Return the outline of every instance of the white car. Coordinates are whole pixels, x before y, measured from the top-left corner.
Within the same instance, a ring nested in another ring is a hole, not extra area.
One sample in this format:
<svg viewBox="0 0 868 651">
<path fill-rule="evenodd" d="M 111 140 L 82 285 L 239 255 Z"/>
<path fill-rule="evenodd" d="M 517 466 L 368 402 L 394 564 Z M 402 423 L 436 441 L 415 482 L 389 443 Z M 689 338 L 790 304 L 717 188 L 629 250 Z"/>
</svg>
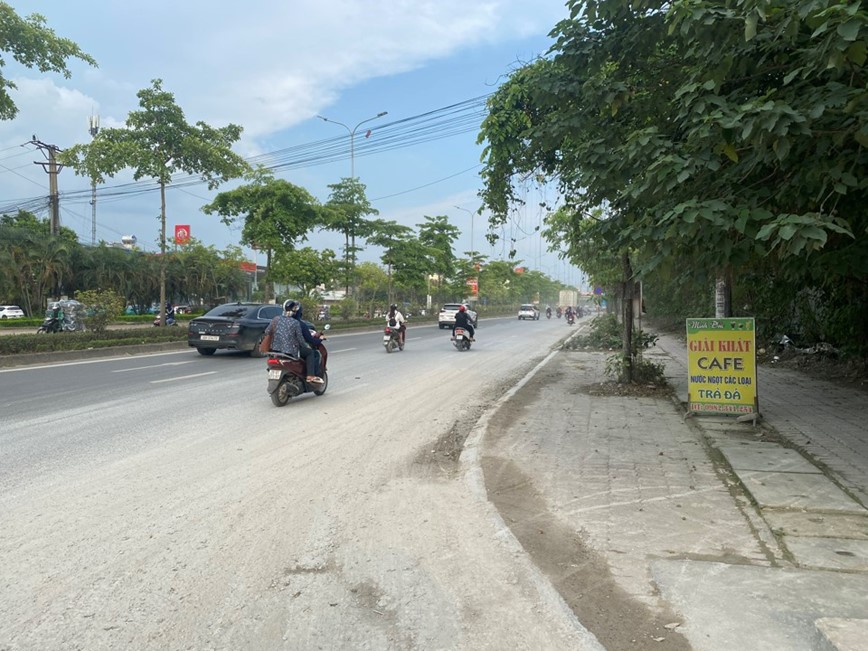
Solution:
<svg viewBox="0 0 868 651">
<path fill-rule="evenodd" d="M 532 304 L 522 304 L 518 312 L 518 319 L 521 320 L 528 319 L 535 320 L 539 320 L 540 316 L 539 310 L 537 306 Z"/>
<path fill-rule="evenodd" d="M 25 314 L 18 305 L 0 305 L 0 319 L 17 318 L 24 318 Z"/>
<path fill-rule="evenodd" d="M 438 316 L 438 325 L 440 329 L 447 328 L 451 328 L 455 322 L 455 316 L 462 304 L 460 303 L 447 303 L 442 306 Z M 469 320 L 475 329 L 478 324 L 478 317 L 477 313 L 464 304 Z"/>
</svg>

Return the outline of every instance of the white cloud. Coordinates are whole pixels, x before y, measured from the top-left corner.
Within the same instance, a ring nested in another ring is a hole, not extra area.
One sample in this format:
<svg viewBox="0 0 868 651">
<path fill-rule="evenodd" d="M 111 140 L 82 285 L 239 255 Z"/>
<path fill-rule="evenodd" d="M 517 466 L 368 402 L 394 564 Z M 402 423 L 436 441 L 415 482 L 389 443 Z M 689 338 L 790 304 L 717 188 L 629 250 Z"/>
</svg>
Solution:
<svg viewBox="0 0 868 651">
<path fill-rule="evenodd" d="M 320 112 L 350 121 L 355 107 L 339 108 L 347 95 L 405 72 L 417 71 L 421 77 L 436 64 L 453 60 L 457 74 L 462 74 L 461 57 L 499 45 L 511 56 L 519 55 L 509 47 L 530 36 L 544 36 L 567 13 L 563 0 L 256 0 L 150 0 L 146 3 L 93 0 L 49 4 L 39 0 L 12 0 L 18 14 L 42 13 L 56 34 L 72 39 L 99 62 L 97 70 L 73 60 L 71 80 L 9 65 L 3 71 L 17 81 L 13 97 L 21 112 L 16 121 L 0 122 L 0 149 L 18 146 L 32 134 L 63 148 L 89 139 L 87 119 L 93 110 L 101 115 L 102 127 L 119 126 L 138 105 L 136 91 L 161 77 L 191 121 L 203 120 L 218 127 L 232 121 L 246 128 L 239 152 L 248 156 L 287 145 L 286 133 L 308 140 L 338 136 L 339 130 L 304 131 L 304 122 Z M 47 179 L 38 165 L 14 170 L 29 180 L 0 169 L 0 195 L 10 198 L 47 194 Z M 421 214 L 458 214 L 448 207 L 456 204 L 473 208 L 474 187 L 460 202 L 456 197 L 403 209 L 392 217 L 417 223 Z M 142 210 L 127 209 L 131 217 L 117 229 L 136 232 L 144 242 L 146 230 L 153 230 L 153 199 L 144 196 Z M 469 165 L 464 161 L 444 171 L 425 171 L 428 176 L 403 186 L 383 188 L 372 179 L 382 196 L 445 177 Z M 80 189 L 88 182 L 65 171 L 61 177 L 61 191 Z M 12 167 L 26 159 L 4 159 L 17 150 L 0 151 L 0 164 Z M 360 169 L 370 178 L 377 173 L 376 161 L 366 159 Z M 318 172 L 318 168 L 294 174 L 308 182 Z M 471 134 L 467 139 L 474 163 L 479 158 Z M 140 227 L 133 222 L 134 213 L 148 216 Z M 102 215 L 122 203 L 99 205 Z M 191 213 L 198 211 L 197 200 L 189 196 Z M 384 100 L 381 106 L 396 115 L 393 105 Z M 181 197 L 173 198 L 173 208 L 182 204 Z M 488 83 L 506 70 L 495 70 Z M 401 210 L 396 200 L 388 207 Z"/>
</svg>

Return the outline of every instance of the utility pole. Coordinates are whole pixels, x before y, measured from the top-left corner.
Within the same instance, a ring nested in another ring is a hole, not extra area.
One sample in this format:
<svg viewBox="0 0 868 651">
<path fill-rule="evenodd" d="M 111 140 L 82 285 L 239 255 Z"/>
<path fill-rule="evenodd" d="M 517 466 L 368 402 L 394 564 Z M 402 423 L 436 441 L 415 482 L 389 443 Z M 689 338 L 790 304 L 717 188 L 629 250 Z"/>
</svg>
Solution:
<svg viewBox="0 0 868 651">
<path fill-rule="evenodd" d="M 91 199 L 92 213 L 92 246 L 96 246 L 96 182 L 92 180 L 92 195 Z M 98 115 L 92 115 L 89 119 L 89 132 L 93 139 L 96 137 L 100 128 Z"/>
<path fill-rule="evenodd" d="M 57 180 L 58 173 L 62 170 L 63 166 L 58 164 L 56 160 L 56 153 L 62 151 L 55 145 L 49 145 L 37 139 L 34 134 L 30 143 L 40 149 L 48 160 L 43 162 L 35 161 L 34 163 L 42 166 L 44 171 L 49 174 L 49 182 L 50 232 L 52 236 L 58 236 L 60 227 L 59 198 Z"/>
</svg>

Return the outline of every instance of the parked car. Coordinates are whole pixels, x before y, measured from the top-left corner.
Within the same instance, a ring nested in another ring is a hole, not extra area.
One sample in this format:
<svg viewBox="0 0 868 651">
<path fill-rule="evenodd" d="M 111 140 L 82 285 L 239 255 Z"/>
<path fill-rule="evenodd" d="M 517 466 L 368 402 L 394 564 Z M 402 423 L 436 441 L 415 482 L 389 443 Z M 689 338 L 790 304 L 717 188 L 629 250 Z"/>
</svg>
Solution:
<svg viewBox="0 0 868 651">
<path fill-rule="evenodd" d="M 518 313 L 518 319 L 521 320 L 529 319 L 534 320 L 539 320 L 540 316 L 539 310 L 537 306 L 532 304 L 524 304 L 520 306 Z"/>
<path fill-rule="evenodd" d="M 0 305 L 0 319 L 17 318 L 24 318 L 25 316 L 24 312 L 19 306 L 15 305 Z"/>
<path fill-rule="evenodd" d="M 238 302 L 219 305 L 203 315 L 192 319 L 188 325 L 188 345 L 196 348 L 201 355 L 212 355 L 219 349 L 247 351 L 254 357 L 261 356 L 258 347 L 267 326 L 274 317 L 282 314 L 282 305 Z"/>
<path fill-rule="evenodd" d="M 455 322 L 455 316 L 461 304 L 462 303 L 447 303 L 442 306 L 438 316 L 438 325 L 440 329 L 447 328 L 452 328 Z M 478 325 L 478 317 L 477 312 L 473 311 L 467 304 L 464 304 L 469 318 L 474 328 Z"/>
</svg>

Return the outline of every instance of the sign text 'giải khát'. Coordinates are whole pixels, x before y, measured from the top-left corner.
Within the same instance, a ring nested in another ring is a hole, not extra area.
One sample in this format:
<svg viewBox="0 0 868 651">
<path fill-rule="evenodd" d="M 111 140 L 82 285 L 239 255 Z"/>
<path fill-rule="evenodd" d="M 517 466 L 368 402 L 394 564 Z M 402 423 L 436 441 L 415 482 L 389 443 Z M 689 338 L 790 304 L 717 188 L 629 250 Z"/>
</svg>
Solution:
<svg viewBox="0 0 868 651">
<path fill-rule="evenodd" d="M 687 325 L 689 411 L 696 412 L 745 414 L 758 411 L 756 376 L 755 325 L 753 318 L 688 318 Z"/>
</svg>

